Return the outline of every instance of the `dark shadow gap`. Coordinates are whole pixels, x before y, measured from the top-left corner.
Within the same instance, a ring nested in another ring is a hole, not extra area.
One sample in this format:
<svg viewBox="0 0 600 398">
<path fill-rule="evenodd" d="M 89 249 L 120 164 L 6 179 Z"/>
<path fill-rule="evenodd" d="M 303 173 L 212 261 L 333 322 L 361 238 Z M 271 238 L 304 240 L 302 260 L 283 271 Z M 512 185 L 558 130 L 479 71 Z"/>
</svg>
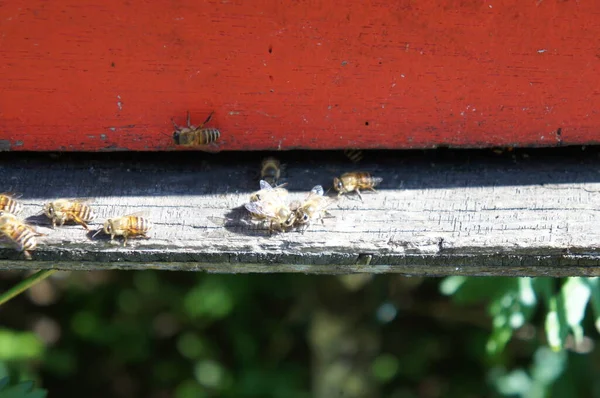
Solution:
<svg viewBox="0 0 600 398">
<path fill-rule="evenodd" d="M 586 183 L 600 182 L 600 174 L 597 170 L 600 147 L 571 146 L 558 148 L 474 149 L 443 149 L 398 151 L 376 150 L 363 151 L 363 159 L 354 164 L 342 151 L 225 152 L 217 154 L 198 152 L 150 152 L 70 153 L 8 152 L 0 153 L 0 191 L 20 192 L 24 198 L 129 196 L 204 195 L 251 192 L 259 188 L 260 163 L 266 156 L 275 156 L 285 166 L 279 183 L 288 182 L 287 188 L 293 192 L 309 191 L 314 185 L 321 184 L 326 190 L 330 188 L 334 177 L 349 171 L 362 170 L 384 179 L 377 190 L 396 189 L 420 189 Z"/>
</svg>

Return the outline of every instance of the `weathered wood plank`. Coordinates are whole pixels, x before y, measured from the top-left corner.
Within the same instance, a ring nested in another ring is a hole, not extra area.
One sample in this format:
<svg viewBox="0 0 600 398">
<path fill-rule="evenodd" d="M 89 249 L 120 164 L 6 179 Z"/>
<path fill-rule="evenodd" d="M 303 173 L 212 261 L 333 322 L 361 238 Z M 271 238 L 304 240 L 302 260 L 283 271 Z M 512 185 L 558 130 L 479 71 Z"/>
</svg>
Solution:
<svg viewBox="0 0 600 398">
<path fill-rule="evenodd" d="M 378 193 L 363 193 L 364 203 L 353 197 L 343 197 L 329 209 L 334 218 L 312 225 L 304 235 L 298 232 L 270 235 L 267 230 L 244 221 L 245 211 L 240 209 L 257 185 L 258 155 L 161 154 L 152 158 L 129 154 L 110 158 L 50 160 L 41 157 L 5 158 L 0 164 L 0 186 L 23 194 L 24 216 L 41 225 L 39 229 L 47 234 L 29 262 L 6 245 L 0 251 L 0 269 L 53 268 L 79 270 L 114 268 L 123 269 L 151 269 L 205 270 L 209 272 L 301 272 L 305 273 L 394 272 L 415 275 L 600 275 L 599 227 L 600 177 L 596 163 L 597 153 L 577 152 L 578 158 L 556 158 L 537 151 L 528 157 L 492 159 L 472 153 L 443 159 L 430 155 L 416 156 L 414 152 L 376 154 L 377 162 L 364 162 L 359 167 L 384 178 Z M 98 219 L 91 225 L 96 229 L 105 218 L 143 210 L 148 212 L 155 225 L 149 240 L 131 240 L 128 247 L 112 244 L 102 234 L 92 241 L 91 234 L 76 225 L 50 230 L 44 217 L 38 215 L 44 202 L 60 197 L 94 197 Z M 315 183 L 330 187 L 333 176 L 355 168 L 353 164 L 338 160 L 339 154 L 323 153 L 305 159 L 303 154 L 287 153 L 285 175 L 292 198 L 301 199 Z"/>
</svg>

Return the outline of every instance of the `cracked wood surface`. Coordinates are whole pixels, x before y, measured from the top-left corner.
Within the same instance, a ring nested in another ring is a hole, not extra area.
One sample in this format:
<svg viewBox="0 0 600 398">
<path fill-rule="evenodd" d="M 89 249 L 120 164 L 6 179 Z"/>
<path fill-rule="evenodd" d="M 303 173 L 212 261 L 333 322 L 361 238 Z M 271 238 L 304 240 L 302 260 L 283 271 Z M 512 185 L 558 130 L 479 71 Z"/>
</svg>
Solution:
<svg viewBox="0 0 600 398">
<path fill-rule="evenodd" d="M 421 154 L 413 152 L 370 154 L 358 167 L 332 152 L 319 153 L 309 158 L 294 152 L 277 155 L 286 164 L 283 181 L 287 181 L 291 199 L 300 199 L 317 183 L 329 189 L 333 176 L 359 168 L 384 178 L 377 193 L 363 193 L 364 203 L 354 196 L 342 197 L 329 210 L 334 217 L 313 225 L 303 234 L 298 232 L 271 235 L 262 227 L 247 222 L 242 205 L 258 186 L 257 170 L 261 159 L 259 154 L 214 155 L 206 154 L 160 154 L 152 156 L 124 154 L 107 158 L 97 155 L 53 160 L 43 156 L 5 156 L 0 163 L 0 190 L 20 192 L 24 206 L 23 216 L 45 234 L 29 262 L 6 243 L 0 249 L 0 269 L 37 269 L 54 268 L 68 270 L 127 269 L 204 270 L 211 272 L 300 272 L 305 273 L 394 272 L 412 275 L 600 275 L 599 237 L 600 177 L 596 154 L 588 150 L 568 159 L 533 151 L 526 159 L 520 155 L 493 158 L 493 152 L 467 152 L 459 157 Z M 144 210 L 154 224 L 149 240 L 131 239 L 127 247 L 110 243 L 103 233 L 91 240 L 92 233 L 74 224 L 51 230 L 46 219 L 39 215 L 44 202 L 61 197 L 92 197 L 97 219 L 89 225 L 96 230 L 106 218 Z"/>
</svg>

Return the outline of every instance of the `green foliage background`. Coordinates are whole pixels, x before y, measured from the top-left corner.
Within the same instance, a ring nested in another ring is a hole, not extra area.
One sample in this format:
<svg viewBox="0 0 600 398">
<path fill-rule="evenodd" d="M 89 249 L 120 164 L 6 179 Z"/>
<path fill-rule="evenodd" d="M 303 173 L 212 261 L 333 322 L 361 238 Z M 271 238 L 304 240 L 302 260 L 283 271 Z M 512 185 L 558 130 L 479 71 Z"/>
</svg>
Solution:
<svg viewBox="0 0 600 398">
<path fill-rule="evenodd" d="M 254 275 L 219 275 L 177 272 L 106 272 L 59 273 L 0 307 L 0 380 L 10 381 L 0 393 L 0 398 L 30 398 L 26 395 L 7 395 L 8 389 L 30 379 L 53 396 L 181 398 L 202 397 L 257 397 L 290 398 L 335 396 L 411 398 L 462 397 L 600 397 L 600 352 L 596 346 L 600 324 L 600 290 L 597 278 L 475 278 L 453 277 L 442 279 L 407 278 L 393 275 L 312 276 L 288 274 Z M 0 273 L 0 289 L 5 290 L 23 277 L 17 272 Z"/>
</svg>

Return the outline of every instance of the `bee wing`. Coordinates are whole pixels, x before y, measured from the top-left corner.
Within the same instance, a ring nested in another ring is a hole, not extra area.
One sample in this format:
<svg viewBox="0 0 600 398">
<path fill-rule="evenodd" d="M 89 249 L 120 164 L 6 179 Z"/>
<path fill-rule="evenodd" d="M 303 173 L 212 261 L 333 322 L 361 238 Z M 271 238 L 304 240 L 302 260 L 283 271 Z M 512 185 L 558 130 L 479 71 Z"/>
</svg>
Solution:
<svg viewBox="0 0 600 398">
<path fill-rule="evenodd" d="M 134 217 L 143 217 L 148 215 L 148 211 L 144 210 L 136 212 L 127 214 L 121 217 L 121 218 Z"/>
<path fill-rule="evenodd" d="M 324 194 L 324 190 L 322 186 L 320 185 L 316 185 L 311 189 L 310 193 L 315 194 L 321 196 L 325 195 Z"/>
<path fill-rule="evenodd" d="M 261 190 L 272 190 L 273 188 L 268 182 L 264 180 L 260 180 L 260 186 Z"/>
<path fill-rule="evenodd" d="M 307 200 L 315 196 L 323 196 L 324 194 L 324 190 L 322 186 L 321 185 L 317 185 L 316 187 L 315 185 L 307 195 L 305 199 L 306 200 Z"/>
<path fill-rule="evenodd" d="M 291 211 L 295 211 L 301 207 L 302 205 L 301 201 L 295 200 L 289 204 L 289 207 Z"/>
<path fill-rule="evenodd" d="M 266 202 L 260 201 L 251 202 L 244 205 L 247 210 L 251 213 L 271 218 L 275 218 L 276 216 L 275 212 L 270 208 Z"/>
<path fill-rule="evenodd" d="M 379 177 L 372 177 L 371 179 L 373 183 L 374 187 L 375 186 L 382 182 L 383 180 L 383 178 Z"/>
<path fill-rule="evenodd" d="M 95 201 L 95 198 L 71 198 L 73 199 L 68 199 L 69 201 L 79 203 L 83 203 L 83 204 L 87 203 L 91 203 Z"/>
</svg>

